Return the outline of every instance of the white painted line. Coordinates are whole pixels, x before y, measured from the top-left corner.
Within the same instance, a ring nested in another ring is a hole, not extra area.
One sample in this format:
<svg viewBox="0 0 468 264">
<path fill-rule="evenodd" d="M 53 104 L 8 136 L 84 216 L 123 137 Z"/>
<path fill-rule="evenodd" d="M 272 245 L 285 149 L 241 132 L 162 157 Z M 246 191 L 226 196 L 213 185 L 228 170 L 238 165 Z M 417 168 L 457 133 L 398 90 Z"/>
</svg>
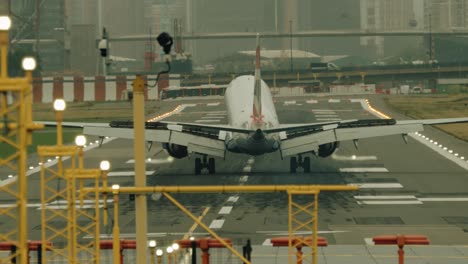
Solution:
<svg viewBox="0 0 468 264">
<path fill-rule="evenodd" d="M 207 106 L 216 106 L 220 105 L 220 102 L 215 102 L 217 103 L 207 103 Z"/>
<path fill-rule="evenodd" d="M 381 168 L 375 167 L 377 168 L 368 167 L 370 168 L 339 168 L 340 172 L 390 172 L 385 168 Z"/>
<path fill-rule="evenodd" d="M 372 205 L 401 205 L 418 204 L 422 204 L 424 203 L 418 200 L 413 200 L 415 201 L 360 201 L 356 202 L 359 204 Z"/>
<path fill-rule="evenodd" d="M 248 159 L 247 163 L 251 165 L 254 163 L 255 159 L 252 157 Z"/>
<path fill-rule="evenodd" d="M 286 101 L 285 100 L 284 105 L 295 105 L 296 103 L 296 101 Z"/>
<path fill-rule="evenodd" d="M 372 238 L 364 238 L 365 243 L 368 245 L 375 245 Z"/>
<path fill-rule="evenodd" d="M 317 121 L 341 121 L 341 119 L 339 118 L 316 118 Z"/>
<path fill-rule="evenodd" d="M 152 159 L 150 160 L 146 159 L 145 162 L 147 164 L 164 164 L 171 163 L 175 160 L 173 159 L 175 158 L 169 157 L 165 159 Z M 127 163 L 135 163 L 135 160 L 133 159 L 131 159 L 126 162 Z"/>
<path fill-rule="evenodd" d="M 468 197 L 456 197 L 452 198 L 418 198 L 418 200 L 425 202 L 468 202 Z"/>
<path fill-rule="evenodd" d="M 45 207 L 48 209 L 55 210 L 63 210 L 68 209 L 68 205 L 49 205 Z M 89 205 L 85 205 L 81 206 L 78 204 L 74 206 L 77 209 L 91 209 L 95 208 L 95 205 L 93 204 Z M 103 205 L 101 204 L 100 203 L 99 208 L 103 208 Z M 38 210 L 42 210 L 42 207 L 40 207 L 36 209 Z"/>
<path fill-rule="evenodd" d="M 216 120 L 196 120 L 195 123 L 209 123 L 220 122 L 220 120 L 218 119 Z"/>
<path fill-rule="evenodd" d="M 232 196 L 228 198 L 227 202 L 231 202 L 234 203 L 238 201 L 239 197 L 240 196 Z"/>
<path fill-rule="evenodd" d="M 117 177 L 134 176 L 135 174 L 135 172 L 133 171 L 121 171 L 119 172 L 110 172 L 106 175 L 109 177 Z M 144 173 L 148 176 L 151 175 L 155 173 L 155 171 L 147 171 Z"/>
<path fill-rule="evenodd" d="M 218 119 L 223 118 L 225 117 L 215 116 L 204 116 L 200 118 L 205 119 Z"/>
<path fill-rule="evenodd" d="M 209 226 L 210 229 L 218 229 L 222 228 L 223 225 L 225 220 L 223 219 L 216 219 L 218 220 L 213 220 Z"/>
<path fill-rule="evenodd" d="M 271 239 L 265 239 L 265 240 L 262 244 L 262 246 L 272 246 Z"/>
<path fill-rule="evenodd" d="M 399 183 L 352 183 L 354 184 L 349 184 L 347 185 L 352 185 L 359 186 L 360 189 L 386 189 L 399 188 L 403 188 L 403 186 Z"/>
<path fill-rule="evenodd" d="M 350 99 L 350 102 L 355 103 L 361 103 L 359 102 L 364 101 L 364 99 Z"/>
<path fill-rule="evenodd" d="M 244 183 L 248 181 L 248 177 L 250 176 L 246 175 L 245 176 L 241 176 L 239 180 L 239 182 L 240 182 Z"/>
<path fill-rule="evenodd" d="M 251 172 L 252 167 L 250 165 L 246 165 L 243 169 L 243 172 L 247 172 L 245 173 Z"/>
<path fill-rule="evenodd" d="M 208 113 L 205 115 L 212 116 L 225 116 L 228 114 L 226 113 Z"/>
<path fill-rule="evenodd" d="M 358 156 L 354 155 L 350 156 L 346 156 L 336 155 L 334 152 L 331 157 L 336 160 L 343 160 L 360 161 L 373 160 L 377 160 L 377 157 L 375 156 Z"/>
<path fill-rule="evenodd" d="M 328 102 L 331 103 L 340 103 L 340 100 L 338 99 L 329 99 Z"/>
<path fill-rule="evenodd" d="M 256 233 L 269 235 L 274 236 L 278 236 L 289 235 L 289 232 L 285 230 L 286 231 L 280 230 L 275 231 L 271 230 L 267 230 L 265 231 L 256 231 Z M 350 232 L 352 231 L 344 230 L 326 230 L 320 231 L 319 229 L 318 234 L 330 234 L 343 233 Z M 292 234 L 296 235 L 310 235 L 313 233 L 310 231 L 297 231 Z"/>
<path fill-rule="evenodd" d="M 340 117 L 336 114 L 322 113 L 315 113 L 313 114 L 317 117 L 325 118 L 326 117 L 336 117 L 334 118 Z"/>
<path fill-rule="evenodd" d="M 396 195 L 392 196 L 390 195 L 384 196 L 386 195 L 363 195 L 361 196 L 354 196 L 355 199 L 364 200 L 364 199 L 375 200 L 385 200 L 385 199 L 390 200 L 394 200 L 411 199 L 417 199 L 415 196 L 411 195 L 399 195 L 401 196 Z"/>
<path fill-rule="evenodd" d="M 315 104 L 319 102 L 316 100 L 307 100 L 306 103 L 311 104 Z"/>
<path fill-rule="evenodd" d="M 186 234 L 187 233 L 175 232 L 168 232 L 170 233 L 164 232 L 161 232 L 157 233 L 147 233 L 147 237 L 152 237 L 150 238 L 159 237 L 164 237 L 169 235 L 174 236 L 182 236 Z M 122 233 L 118 236 L 121 238 L 127 239 L 136 238 L 136 234 L 132 233 Z M 201 237 L 209 235 L 208 233 L 204 232 L 195 232 L 191 234 L 197 237 Z M 112 239 L 112 234 L 100 234 L 100 238 L 108 239 Z M 86 239 L 94 239 L 94 236 L 87 235 L 82 238 Z"/>
<path fill-rule="evenodd" d="M 325 109 L 312 109 L 311 111 L 315 113 L 328 113 L 333 114 L 331 113 L 335 114 L 336 112 L 335 110 Z"/>
<path fill-rule="evenodd" d="M 231 211 L 233 207 L 231 206 L 225 206 L 221 208 L 218 214 L 229 214 Z"/>
</svg>

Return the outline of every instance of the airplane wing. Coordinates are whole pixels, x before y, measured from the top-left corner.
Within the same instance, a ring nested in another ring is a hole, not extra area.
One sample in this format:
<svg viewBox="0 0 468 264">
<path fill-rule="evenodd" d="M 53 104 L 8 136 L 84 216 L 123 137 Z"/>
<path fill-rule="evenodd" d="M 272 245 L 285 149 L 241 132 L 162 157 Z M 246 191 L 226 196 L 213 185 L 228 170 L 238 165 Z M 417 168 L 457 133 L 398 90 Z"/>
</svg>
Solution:
<svg viewBox="0 0 468 264">
<path fill-rule="evenodd" d="M 266 130 L 265 133 L 280 133 L 281 143 L 281 153 L 283 157 L 314 151 L 317 153 L 319 146 L 347 140 L 356 140 L 366 138 L 401 134 L 405 136 L 407 133 L 423 131 L 423 125 L 429 125 L 463 123 L 468 123 L 468 117 L 463 118 L 430 119 L 422 120 L 409 120 L 399 121 L 392 119 L 378 119 L 356 120 L 339 121 L 334 123 L 326 124 L 304 124 L 300 126 L 296 124 L 292 127 L 284 126 L 278 129 Z"/>
<path fill-rule="evenodd" d="M 189 153 L 200 153 L 224 158 L 226 150 L 224 141 L 228 132 L 247 133 L 253 132 L 248 130 L 240 129 L 225 125 L 211 126 L 213 125 L 204 125 L 189 123 L 182 123 L 174 122 L 159 121 L 155 122 L 145 122 L 145 140 L 169 144 L 173 144 L 186 147 Z M 133 125 L 133 121 L 113 121 L 104 126 L 100 125 L 98 126 L 90 125 L 89 123 L 83 126 L 85 135 L 105 136 L 132 139 L 134 138 Z"/>
</svg>

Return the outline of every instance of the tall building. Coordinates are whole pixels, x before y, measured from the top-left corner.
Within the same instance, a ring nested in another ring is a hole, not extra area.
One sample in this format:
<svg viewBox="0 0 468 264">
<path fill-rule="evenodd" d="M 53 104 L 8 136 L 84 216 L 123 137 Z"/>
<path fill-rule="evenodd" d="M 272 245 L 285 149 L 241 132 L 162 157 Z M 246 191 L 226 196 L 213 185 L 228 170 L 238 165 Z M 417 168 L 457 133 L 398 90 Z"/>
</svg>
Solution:
<svg viewBox="0 0 468 264">
<path fill-rule="evenodd" d="M 425 20 L 425 28 L 428 29 L 430 28 L 436 30 L 454 30 L 465 29 L 468 24 L 468 0 L 427 0 L 424 2 Z"/>
</svg>

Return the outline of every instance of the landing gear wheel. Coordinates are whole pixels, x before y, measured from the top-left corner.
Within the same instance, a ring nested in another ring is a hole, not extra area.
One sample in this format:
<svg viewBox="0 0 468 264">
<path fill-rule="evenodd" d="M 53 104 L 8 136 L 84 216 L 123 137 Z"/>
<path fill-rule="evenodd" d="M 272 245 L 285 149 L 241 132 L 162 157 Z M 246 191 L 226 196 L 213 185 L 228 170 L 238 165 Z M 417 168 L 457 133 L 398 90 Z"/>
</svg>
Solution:
<svg viewBox="0 0 468 264">
<path fill-rule="evenodd" d="M 297 161 L 296 157 L 291 157 L 290 160 L 290 172 L 292 173 L 296 173 L 297 165 Z"/>
<path fill-rule="evenodd" d="M 202 166 L 201 159 L 199 158 L 195 158 L 195 174 L 197 175 L 201 174 Z"/>
<path fill-rule="evenodd" d="M 208 170 L 209 174 L 215 174 L 215 162 L 214 158 L 209 158 L 208 161 Z"/>
<path fill-rule="evenodd" d="M 305 173 L 310 173 L 310 157 L 305 157 L 303 163 L 303 168 Z"/>
</svg>

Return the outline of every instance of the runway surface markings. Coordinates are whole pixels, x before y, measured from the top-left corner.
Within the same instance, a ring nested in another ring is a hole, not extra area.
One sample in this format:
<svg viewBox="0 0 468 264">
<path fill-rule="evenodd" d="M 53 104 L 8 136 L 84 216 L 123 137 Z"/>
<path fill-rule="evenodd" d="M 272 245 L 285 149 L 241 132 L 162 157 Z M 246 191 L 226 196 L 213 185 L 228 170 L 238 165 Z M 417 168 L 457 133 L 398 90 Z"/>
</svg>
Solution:
<svg viewBox="0 0 468 264">
<path fill-rule="evenodd" d="M 328 102 L 331 103 L 340 103 L 340 100 L 338 99 L 329 99 Z"/>
<path fill-rule="evenodd" d="M 359 186 L 360 189 L 388 189 L 399 188 L 403 188 L 403 186 L 399 183 L 351 183 L 347 185 L 352 185 Z"/>
<path fill-rule="evenodd" d="M 198 226 L 198 224 L 196 221 L 191 227 L 188 232 L 184 234 L 183 239 L 186 239 L 193 234 L 195 230 Z M 206 214 L 207 214 L 210 209 L 210 207 L 206 207 L 202 213 L 198 218 L 198 221 L 201 222 L 201 221 Z"/>
<path fill-rule="evenodd" d="M 147 164 L 162 164 L 171 163 L 175 160 L 173 159 L 175 158 L 169 157 L 165 159 L 146 159 L 145 162 Z M 135 163 L 135 160 L 133 159 L 131 159 L 126 162 L 127 163 Z"/>
<path fill-rule="evenodd" d="M 317 121 L 341 121 L 341 119 L 339 118 L 316 118 Z"/>
<path fill-rule="evenodd" d="M 316 100 L 307 100 L 306 103 L 311 104 L 315 104 L 319 102 Z"/>
<path fill-rule="evenodd" d="M 284 105 L 295 105 L 296 103 L 296 101 L 284 101 Z"/>
<path fill-rule="evenodd" d="M 368 245 L 375 245 L 372 238 L 364 238 L 365 243 Z"/>
<path fill-rule="evenodd" d="M 339 171 L 342 172 L 389 172 L 388 169 L 384 168 L 376 167 L 369 167 L 367 168 L 364 167 L 360 168 L 340 168 Z"/>
<path fill-rule="evenodd" d="M 106 175 L 109 177 L 117 177 L 134 176 L 135 174 L 135 172 L 133 171 L 120 171 L 118 172 L 110 172 Z M 154 171 L 146 171 L 145 174 L 146 175 L 148 176 L 153 174 L 156 172 Z"/>
<path fill-rule="evenodd" d="M 209 226 L 210 229 L 221 229 L 223 225 L 225 220 L 223 219 L 215 219 L 217 220 L 213 220 Z"/>
<path fill-rule="evenodd" d="M 418 200 L 413 200 L 415 201 L 357 201 L 358 204 L 371 205 L 403 205 L 418 204 L 422 204 L 424 203 Z"/>
<path fill-rule="evenodd" d="M 354 196 L 355 199 L 362 200 L 368 199 L 371 200 L 380 200 L 384 199 L 393 200 L 412 199 L 418 199 L 413 195 L 364 195 L 360 196 Z"/>
<path fill-rule="evenodd" d="M 240 196 L 231 196 L 231 198 L 230 196 L 226 202 L 229 202 L 234 203 L 238 201 L 239 197 Z"/>
<path fill-rule="evenodd" d="M 222 118 L 224 117 L 216 116 L 204 116 L 200 118 L 205 119 L 217 119 Z"/>
<path fill-rule="evenodd" d="M 215 102 L 217 103 L 207 103 L 207 106 L 219 106 L 220 104 L 220 102 Z"/>
<path fill-rule="evenodd" d="M 425 202 L 468 202 L 468 197 L 462 197 L 444 198 L 441 197 L 439 198 L 434 197 L 435 198 L 418 198 L 418 200 Z"/>
<path fill-rule="evenodd" d="M 214 120 L 215 119 L 209 120 L 205 120 L 201 119 L 203 120 L 196 120 L 195 123 L 212 123 L 219 122 L 222 121 L 218 119 Z"/>
<path fill-rule="evenodd" d="M 330 117 L 338 117 L 338 116 L 337 114 L 333 114 L 323 113 L 324 114 L 320 113 L 315 113 L 314 115 L 317 117 L 324 117 L 322 118 Z"/>
<path fill-rule="evenodd" d="M 334 153 L 333 153 L 331 157 L 335 160 L 342 160 L 359 161 L 376 160 L 377 160 L 377 157 L 375 156 L 360 156 L 352 155 L 350 156 L 338 155 Z"/>
<path fill-rule="evenodd" d="M 233 206 L 223 206 L 218 213 L 219 214 L 230 214 L 230 213 L 232 210 Z"/>
</svg>

